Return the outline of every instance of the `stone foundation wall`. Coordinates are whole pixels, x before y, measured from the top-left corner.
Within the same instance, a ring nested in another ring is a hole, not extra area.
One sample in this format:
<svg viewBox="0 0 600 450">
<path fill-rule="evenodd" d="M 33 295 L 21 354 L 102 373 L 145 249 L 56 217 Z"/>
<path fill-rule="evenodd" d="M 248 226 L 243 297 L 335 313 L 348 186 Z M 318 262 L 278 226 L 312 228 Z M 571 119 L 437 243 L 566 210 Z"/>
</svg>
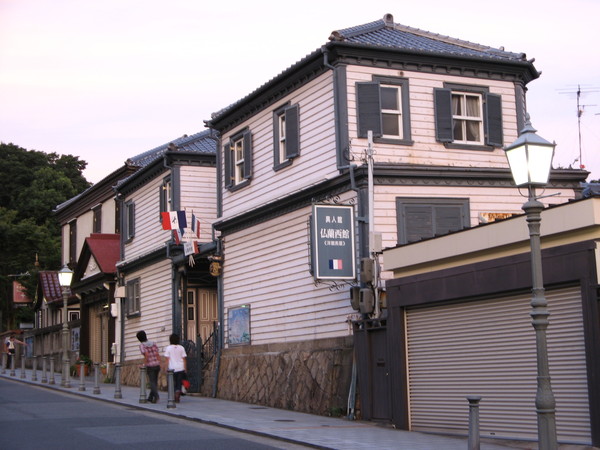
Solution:
<svg viewBox="0 0 600 450">
<path fill-rule="evenodd" d="M 352 335 L 347 337 L 299 342 L 244 346 L 225 349 L 221 355 L 218 380 L 217 398 L 219 398 L 322 415 L 336 415 L 345 414 L 351 379 L 353 346 Z M 202 391 L 203 395 L 212 396 L 217 359 L 215 358 L 206 372 Z"/>
</svg>

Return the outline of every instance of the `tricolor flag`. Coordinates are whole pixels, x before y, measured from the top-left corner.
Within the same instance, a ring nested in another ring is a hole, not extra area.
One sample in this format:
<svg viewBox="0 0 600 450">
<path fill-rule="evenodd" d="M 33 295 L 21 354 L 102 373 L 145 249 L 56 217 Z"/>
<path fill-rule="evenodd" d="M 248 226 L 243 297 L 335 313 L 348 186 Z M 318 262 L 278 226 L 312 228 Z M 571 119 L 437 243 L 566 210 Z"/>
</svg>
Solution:
<svg viewBox="0 0 600 450">
<path fill-rule="evenodd" d="M 183 235 L 183 231 L 179 229 L 173 229 L 172 231 L 173 239 L 176 245 L 178 245 L 181 243 Z"/>
<path fill-rule="evenodd" d="M 198 217 L 192 212 L 192 221 L 191 226 L 193 233 L 194 231 L 196 235 L 199 239 L 200 235 L 200 221 Z"/>
<path fill-rule="evenodd" d="M 330 260 L 329 261 L 329 269 L 336 270 L 342 270 L 342 260 L 340 259 L 332 259 Z"/>
<path fill-rule="evenodd" d="M 187 224 L 185 211 L 171 211 L 169 212 L 161 212 L 163 230 L 173 230 L 177 229 L 182 230 L 187 227 Z"/>
</svg>

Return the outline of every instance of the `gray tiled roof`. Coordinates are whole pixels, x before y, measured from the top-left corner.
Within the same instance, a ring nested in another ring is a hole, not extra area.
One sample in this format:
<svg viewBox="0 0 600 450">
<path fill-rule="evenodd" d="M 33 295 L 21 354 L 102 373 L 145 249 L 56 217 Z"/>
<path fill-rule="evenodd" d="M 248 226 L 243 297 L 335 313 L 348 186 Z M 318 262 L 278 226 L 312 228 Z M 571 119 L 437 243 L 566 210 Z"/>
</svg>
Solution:
<svg viewBox="0 0 600 450">
<path fill-rule="evenodd" d="M 184 152 L 192 152 L 206 154 L 216 154 L 216 141 L 210 130 L 205 130 L 190 136 L 185 135 L 160 146 L 140 154 L 128 159 L 126 163 L 140 167 L 144 167 L 162 156 L 169 150 Z"/>
<path fill-rule="evenodd" d="M 525 54 L 508 52 L 501 48 L 494 48 L 437 34 L 395 23 L 391 14 L 386 14 L 383 19 L 357 26 L 335 31 L 331 35 L 329 39 L 333 41 L 343 42 L 418 52 L 423 53 L 429 53 L 452 56 L 458 56 L 511 61 L 520 61 L 525 59 Z"/>
</svg>

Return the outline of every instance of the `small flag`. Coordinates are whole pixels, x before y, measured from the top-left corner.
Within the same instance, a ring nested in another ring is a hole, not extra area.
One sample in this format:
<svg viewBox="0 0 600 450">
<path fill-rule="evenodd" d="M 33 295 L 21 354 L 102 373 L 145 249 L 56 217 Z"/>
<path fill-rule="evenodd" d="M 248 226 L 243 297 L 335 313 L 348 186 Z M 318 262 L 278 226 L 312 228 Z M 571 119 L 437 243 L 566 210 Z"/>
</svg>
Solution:
<svg viewBox="0 0 600 450">
<path fill-rule="evenodd" d="M 330 260 L 329 261 L 329 269 L 336 270 L 342 270 L 342 260 L 340 259 L 332 259 Z"/>
<path fill-rule="evenodd" d="M 181 230 L 179 229 L 173 229 L 172 232 L 173 238 L 175 242 L 176 245 L 178 245 L 181 243 L 183 234 Z"/>
<path fill-rule="evenodd" d="M 196 237 L 200 238 L 200 221 L 198 217 L 192 212 L 192 221 L 191 225 L 192 231 L 196 233 Z"/>
<path fill-rule="evenodd" d="M 187 227 L 187 223 L 186 218 L 185 211 L 172 211 L 168 212 L 161 212 L 163 230 L 172 230 L 177 229 L 182 230 Z"/>
</svg>

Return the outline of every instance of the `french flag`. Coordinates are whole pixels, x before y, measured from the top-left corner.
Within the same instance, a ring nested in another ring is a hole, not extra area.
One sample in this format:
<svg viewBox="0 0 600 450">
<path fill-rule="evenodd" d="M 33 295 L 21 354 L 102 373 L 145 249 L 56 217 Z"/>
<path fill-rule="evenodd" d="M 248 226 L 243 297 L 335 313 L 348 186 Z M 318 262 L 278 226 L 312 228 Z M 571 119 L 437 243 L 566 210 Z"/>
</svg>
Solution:
<svg viewBox="0 0 600 450">
<path fill-rule="evenodd" d="M 180 245 L 182 241 L 183 233 L 181 230 L 177 229 L 173 229 L 172 232 L 173 238 L 175 245 Z"/>
<path fill-rule="evenodd" d="M 193 233 L 194 231 L 198 239 L 200 236 L 200 221 L 198 217 L 192 212 L 192 221 L 191 226 Z"/>
<path fill-rule="evenodd" d="M 332 259 L 330 260 L 329 261 L 329 269 L 334 270 L 342 270 L 342 260 L 340 259 Z"/>
<path fill-rule="evenodd" d="M 182 230 L 186 228 L 187 224 L 185 211 L 172 211 L 168 212 L 161 212 L 162 224 L 163 230 Z"/>
</svg>

